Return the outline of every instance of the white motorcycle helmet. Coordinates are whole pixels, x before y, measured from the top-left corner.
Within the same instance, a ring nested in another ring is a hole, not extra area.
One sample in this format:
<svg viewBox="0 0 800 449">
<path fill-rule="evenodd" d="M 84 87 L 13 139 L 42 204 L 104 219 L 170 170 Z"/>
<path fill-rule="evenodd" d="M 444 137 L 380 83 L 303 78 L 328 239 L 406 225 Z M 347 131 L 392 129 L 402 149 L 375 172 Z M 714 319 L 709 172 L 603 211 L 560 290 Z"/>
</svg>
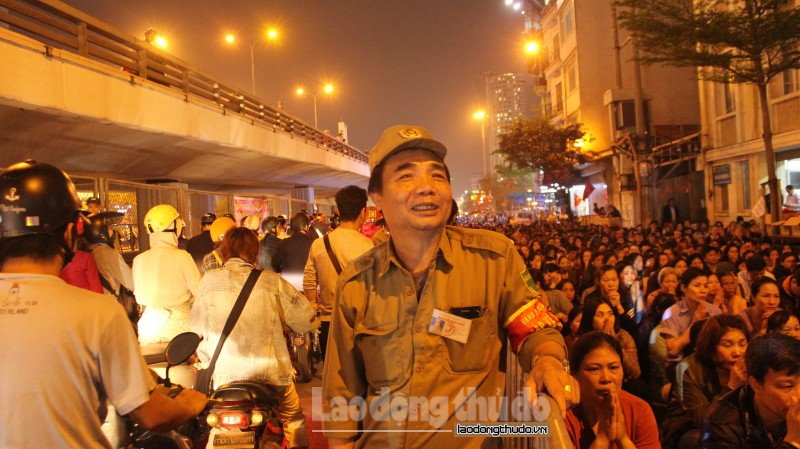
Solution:
<svg viewBox="0 0 800 449">
<path fill-rule="evenodd" d="M 185 222 L 180 218 L 180 214 L 173 206 L 165 204 L 161 204 L 150 209 L 147 213 L 144 220 L 144 224 L 146 231 L 150 234 L 157 232 L 174 232 L 176 236 L 180 237 L 185 227 Z"/>
</svg>

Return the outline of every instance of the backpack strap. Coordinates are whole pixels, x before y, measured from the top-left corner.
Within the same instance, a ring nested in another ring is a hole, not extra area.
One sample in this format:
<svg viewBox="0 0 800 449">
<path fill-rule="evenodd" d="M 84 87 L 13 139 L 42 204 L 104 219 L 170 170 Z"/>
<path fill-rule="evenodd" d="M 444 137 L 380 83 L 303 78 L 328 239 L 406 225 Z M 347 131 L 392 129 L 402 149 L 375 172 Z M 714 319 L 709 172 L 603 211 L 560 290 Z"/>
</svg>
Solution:
<svg viewBox="0 0 800 449">
<path fill-rule="evenodd" d="M 327 253 L 338 275 L 340 275 L 342 271 L 342 268 L 334 252 L 329 238 L 329 234 L 326 234 L 323 238 Z"/>
</svg>

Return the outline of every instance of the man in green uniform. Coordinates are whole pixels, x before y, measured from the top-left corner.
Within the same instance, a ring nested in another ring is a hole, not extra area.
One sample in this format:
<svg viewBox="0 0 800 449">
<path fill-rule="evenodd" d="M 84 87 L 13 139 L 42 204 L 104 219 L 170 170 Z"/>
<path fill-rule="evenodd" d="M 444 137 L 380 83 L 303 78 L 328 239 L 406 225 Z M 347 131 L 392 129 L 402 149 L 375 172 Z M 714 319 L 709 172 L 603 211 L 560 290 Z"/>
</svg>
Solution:
<svg viewBox="0 0 800 449">
<path fill-rule="evenodd" d="M 578 402 L 578 383 L 564 370 L 566 353 L 558 322 L 538 299 L 538 292 L 511 240 L 495 232 L 445 226 L 451 212 L 452 190 L 444 158 L 448 149 L 421 126 L 397 126 L 387 129 L 370 153 L 371 180 L 368 187 L 373 201 L 382 212 L 391 231 L 390 238 L 347 266 L 339 279 L 323 382 L 323 429 L 332 447 L 446 447 L 455 443 L 464 448 L 488 447 L 498 442 L 481 438 L 455 438 L 455 427 L 458 422 L 497 421 L 506 377 L 501 356 L 508 340 L 528 376 L 527 385 L 533 393 L 548 390 L 562 410 Z M 514 411 L 515 404 L 509 404 L 507 421 L 523 421 Z"/>
</svg>

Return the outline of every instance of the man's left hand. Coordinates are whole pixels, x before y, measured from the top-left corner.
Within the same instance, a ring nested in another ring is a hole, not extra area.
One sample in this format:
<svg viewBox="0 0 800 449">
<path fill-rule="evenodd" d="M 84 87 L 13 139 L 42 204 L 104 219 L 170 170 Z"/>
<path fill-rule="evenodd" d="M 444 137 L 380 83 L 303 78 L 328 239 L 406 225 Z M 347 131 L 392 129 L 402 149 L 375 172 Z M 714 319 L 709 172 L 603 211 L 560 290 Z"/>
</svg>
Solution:
<svg viewBox="0 0 800 449">
<path fill-rule="evenodd" d="M 544 355 L 537 359 L 535 364 L 526 380 L 526 386 L 532 394 L 528 401 L 534 402 L 536 394 L 543 391 L 547 391 L 556 402 L 561 410 L 563 415 L 566 410 L 575 406 L 579 403 L 580 396 L 579 385 L 576 379 L 566 372 L 562 362 L 555 357 Z"/>
</svg>

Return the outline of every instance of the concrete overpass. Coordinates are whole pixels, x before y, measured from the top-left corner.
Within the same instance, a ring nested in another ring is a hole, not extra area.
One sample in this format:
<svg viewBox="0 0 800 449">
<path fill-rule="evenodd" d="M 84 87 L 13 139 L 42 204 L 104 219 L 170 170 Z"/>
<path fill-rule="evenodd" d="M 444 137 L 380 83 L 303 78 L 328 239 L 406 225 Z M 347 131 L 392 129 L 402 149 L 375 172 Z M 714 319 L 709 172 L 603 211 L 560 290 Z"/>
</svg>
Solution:
<svg viewBox="0 0 800 449">
<path fill-rule="evenodd" d="M 50 162 L 74 173 L 137 181 L 157 179 L 170 180 L 203 190 L 289 194 L 295 186 L 309 186 L 320 196 L 328 196 L 346 184 L 366 185 L 368 170 L 366 154 L 249 95 L 140 40 L 115 29 L 57 0 L 3 0 L 0 12 L 0 86 L 0 166 L 30 158 Z"/>
</svg>

